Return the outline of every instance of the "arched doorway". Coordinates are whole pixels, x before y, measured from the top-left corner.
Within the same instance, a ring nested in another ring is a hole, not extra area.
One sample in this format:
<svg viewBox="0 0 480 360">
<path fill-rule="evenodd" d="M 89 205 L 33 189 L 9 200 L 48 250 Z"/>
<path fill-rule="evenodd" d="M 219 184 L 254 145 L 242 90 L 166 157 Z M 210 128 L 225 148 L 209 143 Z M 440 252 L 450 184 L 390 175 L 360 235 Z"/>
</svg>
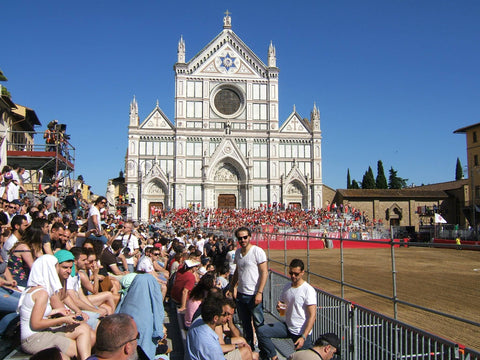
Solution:
<svg viewBox="0 0 480 360">
<path fill-rule="evenodd" d="M 161 212 L 163 210 L 164 206 L 163 202 L 150 202 L 149 205 L 149 217 L 153 217 L 158 216 Z"/>
<path fill-rule="evenodd" d="M 285 203 L 287 207 L 294 208 L 306 208 L 307 201 L 306 200 L 306 191 L 304 187 L 299 181 L 294 181 L 287 185 L 285 196 Z"/>
</svg>

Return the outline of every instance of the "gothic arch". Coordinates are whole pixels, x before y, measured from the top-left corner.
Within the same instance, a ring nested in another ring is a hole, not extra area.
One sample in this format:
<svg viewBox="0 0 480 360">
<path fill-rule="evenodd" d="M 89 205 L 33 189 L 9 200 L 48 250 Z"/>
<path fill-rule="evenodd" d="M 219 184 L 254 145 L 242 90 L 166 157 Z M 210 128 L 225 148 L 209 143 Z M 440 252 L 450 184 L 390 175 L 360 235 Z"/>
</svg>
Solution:
<svg viewBox="0 0 480 360">
<path fill-rule="evenodd" d="M 232 181 L 241 182 L 246 182 L 247 178 L 247 173 L 245 168 L 236 160 L 230 157 L 225 157 L 217 162 L 217 163 L 210 168 L 210 171 L 207 177 L 210 181 L 219 181 L 215 177 L 223 173 L 226 177 L 230 176 L 232 178 Z M 234 177 L 238 178 L 235 180 L 233 179 Z M 229 172 L 233 175 L 229 175 L 228 173 Z M 220 170 L 220 174 L 218 173 Z"/>
</svg>

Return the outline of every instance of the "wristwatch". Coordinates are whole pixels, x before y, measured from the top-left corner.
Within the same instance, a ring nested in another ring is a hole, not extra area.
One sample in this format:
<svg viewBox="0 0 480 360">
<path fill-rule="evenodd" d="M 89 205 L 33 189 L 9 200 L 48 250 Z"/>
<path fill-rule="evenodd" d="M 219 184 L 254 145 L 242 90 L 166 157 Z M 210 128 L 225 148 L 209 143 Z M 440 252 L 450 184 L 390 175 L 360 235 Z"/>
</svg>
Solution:
<svg viewBox="0 0 480 360">
<path fill-rule="evenodd" d="M 306 338 L 304 334 L 302 334 L 301 337 L 302 338 L 305 340 L 306 340 Z"/>
</svg>

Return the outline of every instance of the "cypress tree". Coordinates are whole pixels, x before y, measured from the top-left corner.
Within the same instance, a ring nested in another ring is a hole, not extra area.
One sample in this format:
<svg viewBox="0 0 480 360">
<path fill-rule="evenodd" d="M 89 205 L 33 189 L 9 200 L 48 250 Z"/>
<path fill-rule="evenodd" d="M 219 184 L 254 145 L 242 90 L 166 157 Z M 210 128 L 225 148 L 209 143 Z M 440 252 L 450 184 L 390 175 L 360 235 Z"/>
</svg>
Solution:
<svg viewBox="0 0 480 360">
<path fill-rule="evenodd" d="M 376 188 L 379 189 L 388 189 L 388 186 L 386 176 L 385 176 L 383 164 L 381 160 L 380 159 L 377 163 L 377 169 Z"/>
<path fill-rule="evenodd" d="M 462 166 L 459 158 L 457 156 L 456 169 L 456 173 L 455 180 L 460 180 L 464 178 L 464 176 Z"/>
<path fill-rule="evenodd" d="M 351 189 L 359 189 L 360 187 L 357 181 L 354 179 L 352 182 Z"/>
<path fill-rule="evenodd" d="M 408 179 L 406 179 L 402 178 L 397 175 L 397 171 L 393 169 L 393 166 L 389 171 L 389 189 L 401 189 L 407 187 L 407 183 Z"/>
<path fill-rule="evenodd" d="M 362 189 L 374 189 L 375 187 L 375 179 L 373 173 L 373 171 L 370 166 L 369 166 L 368 170 L 365 173 L 362 180 Z"/>
<path fill-rule="evenodd" d="M 351 189 L 352 187 L 351 179 L 349 169 L 347 169 L 347 189 Z"/>
</svg>

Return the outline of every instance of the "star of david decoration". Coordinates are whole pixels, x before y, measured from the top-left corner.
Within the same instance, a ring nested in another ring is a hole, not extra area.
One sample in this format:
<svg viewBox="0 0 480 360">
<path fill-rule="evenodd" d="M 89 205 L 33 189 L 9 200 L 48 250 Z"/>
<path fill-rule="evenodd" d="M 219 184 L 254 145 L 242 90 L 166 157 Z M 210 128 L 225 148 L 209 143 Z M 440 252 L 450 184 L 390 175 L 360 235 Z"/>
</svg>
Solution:
<svg viewBox="0 0 480 360">
<path fill-rule="evenodd" d="M 221 65 L 220 66 L 225 68 L 227 71 L 231 68 L 236 67 L 234 63 L 236 59 L 235 57 L 230 57 L 229 53 L 227 53 L 227 55 L 223 57 L 220 57 L 221 63 Z"/>
</svg>

